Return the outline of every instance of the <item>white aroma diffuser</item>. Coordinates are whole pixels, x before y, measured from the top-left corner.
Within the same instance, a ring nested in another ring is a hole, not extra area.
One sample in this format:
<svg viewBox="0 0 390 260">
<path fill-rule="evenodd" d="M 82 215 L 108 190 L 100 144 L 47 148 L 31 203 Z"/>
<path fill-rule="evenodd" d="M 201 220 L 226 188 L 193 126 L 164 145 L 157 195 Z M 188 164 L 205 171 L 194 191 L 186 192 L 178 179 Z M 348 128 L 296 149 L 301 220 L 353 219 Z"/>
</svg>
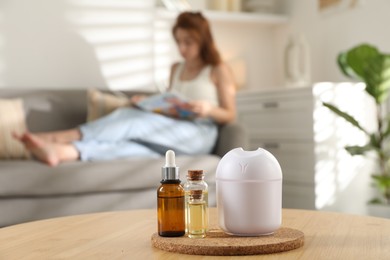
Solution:
<svg viewBox="0 0 390 260">
<path fill-rule="evenodd" d="M 280 165 L 274 156 L 269 152 L 264 149 L 260 148 L 254 151 L 246 151 L 241 148 L 235 148 L 227 153 L 220 161 L 217 168 L 216 177 L 217 203 L 220 229 L 229 234 L 241 236 L 257 236 L 271 234 L 279 228 L 281 224 L 282 196 L 282 173 Z"/>
</svg>

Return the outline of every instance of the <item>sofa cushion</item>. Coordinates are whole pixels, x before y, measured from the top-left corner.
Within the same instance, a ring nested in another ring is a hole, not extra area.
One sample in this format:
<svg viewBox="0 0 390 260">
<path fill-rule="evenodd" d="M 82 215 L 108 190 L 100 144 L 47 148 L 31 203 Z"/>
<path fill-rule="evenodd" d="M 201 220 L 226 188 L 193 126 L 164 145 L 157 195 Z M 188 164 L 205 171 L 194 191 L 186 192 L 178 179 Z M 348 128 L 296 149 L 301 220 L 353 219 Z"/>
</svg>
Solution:
<svg viewBox="0 0 390 260">
<path fill-rule="evenodd" d="M 0 91 L 0 98 L 23 98 L 26 117 L 27 128 L 32 132 L 49 131 L 73 128 L 86 121 L 86 90 L 37 90 L 5 89 Z"/>
<path fill-rule="evenodd" d="M 78 194 L 133 190 L 139 190 L 147 188 L 156 188 L 160 185 L 161 177 L 161 168 L 165 163 L 165 157 L 156 159 L 144 158 L 138 158 L 115 160 L 109 162 L 105 161 L 87 162 L 72 162 L 64 163 L 54 168 L 45 165 L 35 161 L 2 161 L 1 165 L 0 184 L 1 182 L 0 198 L 9 197 L 38 196 L 46 196 Z M 205 172 L 205 181 L 212 185 L 215 183 L 215 173 L 220 157 L 213 155 L 205 155 L 201 156 L 176 156 L 176 163 L 180 168 L 181 176 L 181 180 L 185 182 L 185 176 L 188 170 L 193 169 L 203 169 Z"/>
<path fill-rule="evenodd" d="M 116 109 L 120 107 L 129 106 L 130 102 L 129 97 L 121 92 L 117 92 L 105 93 L 99 90 L 95 89 L 89 89 L 87 95 L 87 121 L 92 121 L 110 113 Z"/>
<path fill-rule="evenodd" d="M 5 159 L 28 158 L 29 154 L 22 144 L 18 141 L 13 138 L 12 135 L 13 132 L 20 134 L 24 133 L 26 130 L 25 116 L 23 107 L 23 103 L 22 99 L 0 99 L 0 159 Z"/>
</svg>

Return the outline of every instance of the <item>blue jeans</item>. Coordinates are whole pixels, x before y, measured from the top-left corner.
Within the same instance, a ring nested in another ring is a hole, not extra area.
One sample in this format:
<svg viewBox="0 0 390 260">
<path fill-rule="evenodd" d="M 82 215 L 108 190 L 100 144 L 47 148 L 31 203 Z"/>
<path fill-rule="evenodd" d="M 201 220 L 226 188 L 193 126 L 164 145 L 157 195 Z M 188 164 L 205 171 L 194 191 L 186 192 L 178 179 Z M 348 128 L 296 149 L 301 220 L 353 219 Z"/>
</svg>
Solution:
<svg viewBox="0 0 390 260">
<path fill-rule="evenodd" d="M 80 159 L 84 161 L 91 160 L 108 160 L 117 158 L 132 157 L 159 157 L 165 153 L 167 149 L 171 149 L 175 151 L 176 155 L 193 155 L 210 153 L 214 147 L 218 134 L 217 125 L 212 121 L 208 119 L 197 119 L 192 121 L 176 119 L 132 108 L 119 108 L 108 115 L 97 120 L 81 125 L 80 128 L 82 139 L 73 143 L 80 154 Z"/>
</svg>

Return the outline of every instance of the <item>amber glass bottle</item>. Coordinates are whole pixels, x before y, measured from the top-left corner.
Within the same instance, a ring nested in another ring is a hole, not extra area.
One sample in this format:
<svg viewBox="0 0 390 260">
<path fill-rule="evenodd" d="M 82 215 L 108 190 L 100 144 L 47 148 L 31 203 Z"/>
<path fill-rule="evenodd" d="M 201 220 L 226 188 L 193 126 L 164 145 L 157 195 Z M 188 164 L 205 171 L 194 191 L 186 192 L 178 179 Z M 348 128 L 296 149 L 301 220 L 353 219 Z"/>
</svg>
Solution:
<svg viewBox="0 0 390 260">
<path fill-rule="evenodd" d="M 162 180 L 161 185 L 158 190 L 158 231 L 160 236 L 170 237 L 179 236 L 183 236 L 185 233 L 185 219 L 184 190 L 180 184 L 180 180 Z"/>
<path fill-rule="evenodd" d="M 185 233 L 185 192 L 181 184 L 179 177 L 179 171 L 175 164 L 174 152 L 170 150 L 166 152 L 166 165 L 162 169 L 162 177 L 161 184 L 157 191 L 158 234 L 165 237 L 172 237 L 183 236 Z"/>
</svg>

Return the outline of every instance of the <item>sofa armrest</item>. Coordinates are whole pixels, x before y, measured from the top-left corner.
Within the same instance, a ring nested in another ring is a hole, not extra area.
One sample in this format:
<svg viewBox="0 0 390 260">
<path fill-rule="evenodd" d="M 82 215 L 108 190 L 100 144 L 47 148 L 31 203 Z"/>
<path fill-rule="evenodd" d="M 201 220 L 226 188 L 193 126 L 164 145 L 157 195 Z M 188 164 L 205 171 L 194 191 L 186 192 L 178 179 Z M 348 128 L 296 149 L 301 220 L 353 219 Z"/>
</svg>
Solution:
<svg viewBox="0 0 390 260">
<path fill-rule="evenodd" d="M 230 150 L 236 148 L 241 147 L 246 150 L 249 146 L 248 138 L 245 130 L 243 126 L 236 122 L 231 123 L 220 126 L 218 139 L 213 153 L 222 157 Z"/>
</svg>

